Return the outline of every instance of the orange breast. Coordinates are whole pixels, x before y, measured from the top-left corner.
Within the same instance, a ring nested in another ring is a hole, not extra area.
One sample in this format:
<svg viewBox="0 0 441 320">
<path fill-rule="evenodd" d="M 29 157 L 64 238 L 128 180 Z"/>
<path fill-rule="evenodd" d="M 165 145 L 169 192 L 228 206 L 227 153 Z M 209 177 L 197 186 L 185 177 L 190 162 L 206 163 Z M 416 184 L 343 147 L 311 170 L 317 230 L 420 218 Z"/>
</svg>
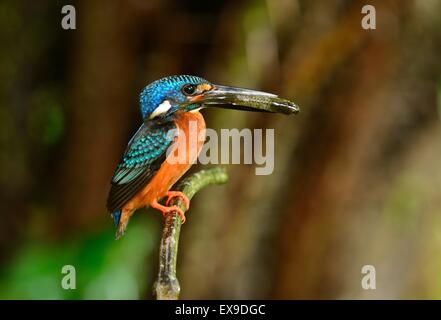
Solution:
<svg viewBox="0 0 441 320">
<path fill-rule="evenodd" d="M 197 111 L 193 112 L 177 112 L 175 122 L 178 130 L 178 134 L 172 146 L 172 149 L 167 158 L 161 166 L 159 170 L 146 186 L 130 201 L 123 208 L 127 210 L 134 210 L 149 205 L 152 201 L 157 200 L 165 196 L 170 189 L 189 169 L 196 160 L 201 150 L 205 140 L 205 122 L 203 116 Z"/>
</svg>

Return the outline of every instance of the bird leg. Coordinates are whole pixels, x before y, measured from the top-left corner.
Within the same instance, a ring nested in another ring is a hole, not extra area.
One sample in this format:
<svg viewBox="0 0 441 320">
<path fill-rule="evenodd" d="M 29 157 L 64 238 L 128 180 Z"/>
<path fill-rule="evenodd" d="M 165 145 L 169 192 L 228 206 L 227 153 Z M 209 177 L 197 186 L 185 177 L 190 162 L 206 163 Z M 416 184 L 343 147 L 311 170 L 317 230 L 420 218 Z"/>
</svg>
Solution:
<svg viewBox="0 0 441 320">
<path fill-rule="evenodd" d="M 178 213 L 182 221 L 182 224 L 185 223 L 186 219 L 184 212 L 177 206 L 176 205 L 170 206 L 170 207 L 159 204 L 156 199 L 154 201 L 150 203 L 150 205 L 151 207 L 160 211 L 164 217 L 168 214 L 174 212 Z"/>
</svg>

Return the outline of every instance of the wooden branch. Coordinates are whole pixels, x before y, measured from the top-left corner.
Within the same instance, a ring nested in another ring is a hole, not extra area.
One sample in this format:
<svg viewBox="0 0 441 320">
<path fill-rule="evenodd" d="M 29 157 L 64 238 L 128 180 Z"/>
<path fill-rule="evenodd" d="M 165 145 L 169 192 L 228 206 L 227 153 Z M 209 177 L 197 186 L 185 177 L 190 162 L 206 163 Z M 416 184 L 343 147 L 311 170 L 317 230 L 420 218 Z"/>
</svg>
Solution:
<svg viewBox="0 0 441 320">
<path fill-rule="evenodd" d="M 159 270 L 157 279 L 154 285 L 154 294 L 157 300 L 178 300 L 180 292 L 180 286 L 176 274 L 176 269 L 178 249 L 178 245 L 182 221 L 177 213 L 174 212 L 166 216 L 160 245 L 159 262 Z M 192 175 L 185 179 L 178 185 L 177 190 L 182 192 L 190 199 L 200 190 L 206 186 L 214 184 L 222 184 L 227 182 L 228 176 L 225 168 L 220 167 L 216 167 L 211 169 L 201 171 Z M 185 213 L 185 204 L 178 198 L 171 200 L 171 205 L 178 205 Z"/>
</svg>

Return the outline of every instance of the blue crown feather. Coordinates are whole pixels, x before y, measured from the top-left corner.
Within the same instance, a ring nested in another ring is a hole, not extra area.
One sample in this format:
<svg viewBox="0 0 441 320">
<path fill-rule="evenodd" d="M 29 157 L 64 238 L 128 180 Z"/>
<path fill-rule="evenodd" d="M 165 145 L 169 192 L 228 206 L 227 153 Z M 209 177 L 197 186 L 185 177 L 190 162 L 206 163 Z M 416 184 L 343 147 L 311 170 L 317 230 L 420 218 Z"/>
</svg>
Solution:
<svg viewBox="0 0 441 320">
<path fill-rule="evenodd" d="M 210 83 L 206 80 L 197 76 L 185 75 L 177 75 L 163 78 L 155 81 L 145 87 L 140 94 L 140 108 L 143 119 L 147 119 L 152 112 L 167 98 L 167 99 L 179 101 L 185 101 L 186 97 L 182 94 L 181 89 L 185 84 L 192 84 L 197 85 L 203 83 Z"/>
</svg>

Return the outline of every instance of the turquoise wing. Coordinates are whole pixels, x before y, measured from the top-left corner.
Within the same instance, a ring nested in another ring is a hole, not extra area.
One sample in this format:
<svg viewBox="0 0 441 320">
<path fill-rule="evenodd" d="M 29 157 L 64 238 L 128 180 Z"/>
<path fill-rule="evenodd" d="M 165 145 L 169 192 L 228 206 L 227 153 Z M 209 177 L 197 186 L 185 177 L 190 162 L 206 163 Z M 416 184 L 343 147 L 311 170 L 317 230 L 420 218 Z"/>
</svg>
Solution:
<svg viewBox="0 0 441 320">
<path fill-rule="evenodd" d="M 125 204 L 151 180 L 165 160 L 167 150 L 174 140 L 176 129 L 174 122 L 160 123 L 149 122 L 142 125 L 131 139 L 125 152 L 114 173 L 111 183 L 111 187 L 107 201 L 107 208 L 111 213 L 121 209 Z"/>
</svg>

